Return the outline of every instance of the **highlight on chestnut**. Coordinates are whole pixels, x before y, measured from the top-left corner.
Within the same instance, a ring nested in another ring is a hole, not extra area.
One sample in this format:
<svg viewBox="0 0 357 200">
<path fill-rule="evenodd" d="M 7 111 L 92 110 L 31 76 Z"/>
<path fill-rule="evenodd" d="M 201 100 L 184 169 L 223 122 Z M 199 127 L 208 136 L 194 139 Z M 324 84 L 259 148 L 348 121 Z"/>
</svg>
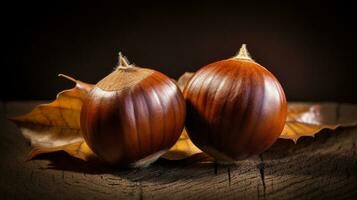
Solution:
<svg viewBox="0 0 357 200">
<path fill-rule="evenodd" d="M 186 129 L 193 143 L 206 153 L 212 156 L 220 163 L 226 164 L 235 162 L 263 152 L 269 148 L 277 139 L 283 130 L 287 114 L 287 104 L 285 94 L 278 80 L 264 67 L 255 62 L 250 56 L 246 48 L 246 44 L 243 44 L 238 54 L 234 57 L 216 62 L 203 67 L 195 73 L 186 85 L 183 91 L 187 109 L 186 122 Z"/>
<path fill-rule="evenodd" d="M 102 159 L 112 165 L 119 166 L 140 167 L 144 167 L 155 161 L 171 147 L 178 139 L 184 127 L 184 123 L 186 110 L 183 96 L 177 85 L 167 76 L 157 71 L 151 69 L 139 67 L 129 63 L 125 57 L 119 54 L 119 63 L 117 68 L 110 74 L 97 83 L 83 103 L 81 114 L 81 128 L 83 132 L 84 139 L 92 150 Z"/>
</svg>

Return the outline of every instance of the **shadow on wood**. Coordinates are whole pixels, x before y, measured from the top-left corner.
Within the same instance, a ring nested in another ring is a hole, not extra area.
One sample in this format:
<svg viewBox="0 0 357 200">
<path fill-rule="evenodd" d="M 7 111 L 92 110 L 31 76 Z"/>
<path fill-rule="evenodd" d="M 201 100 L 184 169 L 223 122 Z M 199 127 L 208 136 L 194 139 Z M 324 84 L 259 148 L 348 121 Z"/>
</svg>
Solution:
<svg viewBox="0 0 357 200">
<path fill-rule="evenodd" d="M 212 170 L 213 166 L 213 159 L 203 153 L 197 154 L 189 158 L 182 160 L 167 160 L 161 158 L 150 166 L 146 168 L 137 169 L 121 168 L 117 168 L 108 165 L 100 161 L 95 161 L 87 162 L 80 159 L 69 156 L 66 152 L 56 152 L 52 153 L 44 154 L 38 156 L 34 159 L 27 162 L 32 162 L 36 160 L 46 160 L 50 162 L 46 167 L 42 167 L 41 169 L 48 170 L 60 170 L 83 173 L 90 174 L 110 174 L 134 181 L 143 180 L 148 180 L 165 173 L 175 171 L 180 171 L 177 173 L 182 173 L 183 170 L 188 174 L 192 174 L 192 178 L 194 178 L 197 170 Z M 164 175 L 161 179 L 165 179 Z"/>
<path fill-rule="evenodd" d="M 301 138 L 296 145 L 292 141 L 286 140 L 280 140 L 271 147 L 268 151 L 264 153 L 265 169 L 273 176 L 293 175 L 302 176 L 311 176 L 316 177 L 325 176 L 329 177 L 333 176 L 338 177 L 355 177 L 357 182 L 357 150 L 355 142 L 357 139 L 356 128 L 340 128 L 334 131 L 330 130 L 324 130 L 315 136 L 316 138 L 308 137 Z"/>
<path fill-rule="evenodd" d="M 289 175 L 303 176 L 307 175 L 316 176 L 348 176 L 357 177 L 357 167 L 356 148 L 355 143 L 357 135 L 353 133 L 352 128 L 342 128 L 337 131 L 324 130 L 313 138 L 306 137 L 301 138 L 296 145 L 292 141 L 286 140 L 280 140 L 267 151 L 263 155 L 264 159 L 261 163 L 248 161 L 242 161 L 241 165 L 232 167 L 224 166 L 215 166 L 214 160 L 205 154 L 198 154 L 187 159 L 175 161 L 160 159 L 147 168 L 139 169 L 114 168 L 103 163 L 99 162 L 86 162 L 72 157 L 63 152 L 42 155 L 36 158 L 38 159 L 51 161 L 44 169 L 61 170 L 85 173 L 90 174 L 111 174 L 130 181 L 167 182 L 184 178 L 196 179 L 209 174 L 213 176 L 217 174 L 217 168 L 221 171 L 226 171 L 220 169 L 226 168 L 233 171 L 238 169 L 247 168 L 250 170 L 257 170 L 266 175 L 278 176 Z M 265 169 L 262 169 L 262 164 Z"/>
</svg>

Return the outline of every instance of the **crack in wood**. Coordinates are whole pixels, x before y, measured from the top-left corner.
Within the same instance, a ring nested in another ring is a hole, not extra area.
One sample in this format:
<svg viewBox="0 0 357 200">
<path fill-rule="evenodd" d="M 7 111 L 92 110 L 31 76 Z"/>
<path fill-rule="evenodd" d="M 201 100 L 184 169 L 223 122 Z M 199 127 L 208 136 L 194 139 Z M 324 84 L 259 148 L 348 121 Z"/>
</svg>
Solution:
<svg viewBox="0 0 357 200">
<path fill-rule="evenodd" d="M 229 186 L 231 186 L 231 171 L 229 166 L 227 169 L 228 174 L 228 178 Z"/>
<path fill-rule="evenodd" d="M 108 183 L 108 185 L 112 186 L 121 185 L 119 183 Z"/>
<path fill-rule="evenodd" d="M 143 200 L 143 190 L 141 182 L 139 182 L 139 200 Z"/>
<path fill-rule="evenodd" d="M 263 154 L 261 154 L 259 155 L 260 161 L 260 162 L 257 166 L 257 167 L 259 170 L 260 174 L 263 187 L 263 199 L 266 199 L 266 191 L 265 176 L 264 172 L 265 168 L 264 160 L 263 158 Z M 259 185 L 258 186 L 259 188 Z"/>
</svg>

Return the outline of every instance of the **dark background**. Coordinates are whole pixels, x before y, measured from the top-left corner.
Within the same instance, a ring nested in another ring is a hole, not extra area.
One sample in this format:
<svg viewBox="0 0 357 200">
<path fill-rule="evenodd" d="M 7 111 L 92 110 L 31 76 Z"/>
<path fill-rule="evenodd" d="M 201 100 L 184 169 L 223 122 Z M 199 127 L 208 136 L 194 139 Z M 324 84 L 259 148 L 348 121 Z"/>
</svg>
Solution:
<svg viewBox="0 0 357 200">
<path fill-rule="evenodd" d="M 1 71 L 1 79 L 3 90 L 0 96 L 2 100 L 54 99 L 59 91 L 72 87 L 70 82 L 57 77 L 57 73 L 64 73 L 86 82 L 95 83 L 111 72 L 117 61 L 117 53 L 121 51 L 133 62 L 140 66 L 156 69 L 176 79 L 186 71 L 194 71 L 211 62 L 231 57 L 236 53 L 242 43 L 246 43 L 254 59 L 275 74 L 283 86 L 290 101 L 324 101 L 357 102 L 356 86 L 357 81 L 355 61 L 357 56 L 356 39 L 355 7 L 347 3 L 311 2 L 286 3 L 269 1 L 264 3 L 243 2 L 189 3 L 182 1 L 174 3 L 132 1 L 111 3 L 96 3 L 88 1 L 76 1 L 76 3 L 18 2 L 2 6 L 1 18 L 2 22 L 3 55 Z"/>
</svg>

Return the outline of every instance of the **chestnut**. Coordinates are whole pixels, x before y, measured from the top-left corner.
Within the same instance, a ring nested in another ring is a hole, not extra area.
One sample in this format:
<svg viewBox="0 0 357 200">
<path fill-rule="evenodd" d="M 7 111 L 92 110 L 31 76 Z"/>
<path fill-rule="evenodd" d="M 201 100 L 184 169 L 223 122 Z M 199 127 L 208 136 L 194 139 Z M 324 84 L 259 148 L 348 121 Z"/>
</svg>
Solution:
<svg viewBox="0 0 357 200">
<path fill-rule="evenodd" d="M 184 123 L 186 110 L 183 96 L 177 85 L 169 78 L 165 75 L 157 71 L 147 68 L 143 68 L 129 64 L 125 57 L 119 54 L 119 66 L 110 74 L 97 83 L 84 101 L 81 112 L 81 126 L 83 133 L 83 137 L 93 151 L 102 159 L 112 165 L 119 166 L 140 167 L 144 167 L 155 161 L 171 147 L 178 139 L 184 127 Z"/>
<path fill-rule="evenodd" d="M 187 108 L 186 123 L 186 129 L 191 139 L 195 145 L 208 154 L 212 156 L 220 163 L 232 163 L 261 153 L 267 149 L 277 140 L 283 129 L 287 114 L 287 105 L 284 92 L 280 84 L 271 72 L 251 59 L 244 43 L 238 55 L 232 58 L 212 63 L 198 70 L 188 82 L 184 89 L 184 96 Z"/>
</svg>

